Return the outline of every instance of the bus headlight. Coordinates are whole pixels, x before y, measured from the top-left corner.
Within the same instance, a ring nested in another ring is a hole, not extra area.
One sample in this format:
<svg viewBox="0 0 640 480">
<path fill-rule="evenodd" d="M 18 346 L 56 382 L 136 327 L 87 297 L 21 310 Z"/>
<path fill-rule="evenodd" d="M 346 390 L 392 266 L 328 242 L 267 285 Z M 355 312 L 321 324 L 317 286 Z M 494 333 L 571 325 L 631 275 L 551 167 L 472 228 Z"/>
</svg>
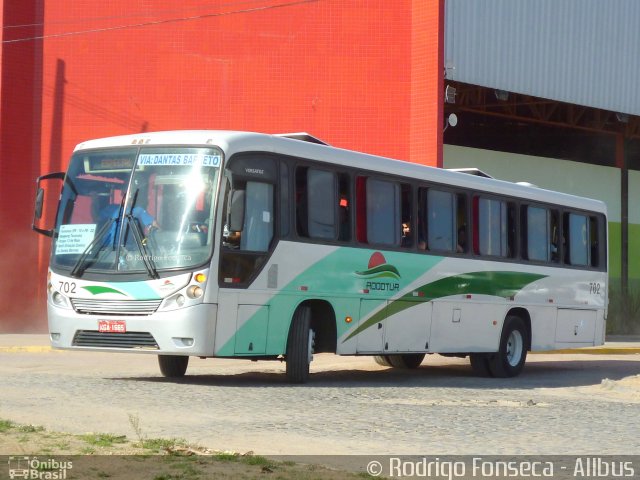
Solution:
<svg viewBox="0 0 640 480">
<path fill-rule="evenodd" d="M 63 307 L 67 307 L 68 306 L 66 298 L 60 293 L 56 291 L 57 292 L 54 292 L 52 296 L 52 300 L 55 305 Z"/>
<path fill-rule="evenodd" d="M 200 287 L 195 285 L 191 285 L 187 290 L 187 294 L 190 298 L 194 299 L 199 298 L 203 295 L 203 289 Z"/>
</svg>

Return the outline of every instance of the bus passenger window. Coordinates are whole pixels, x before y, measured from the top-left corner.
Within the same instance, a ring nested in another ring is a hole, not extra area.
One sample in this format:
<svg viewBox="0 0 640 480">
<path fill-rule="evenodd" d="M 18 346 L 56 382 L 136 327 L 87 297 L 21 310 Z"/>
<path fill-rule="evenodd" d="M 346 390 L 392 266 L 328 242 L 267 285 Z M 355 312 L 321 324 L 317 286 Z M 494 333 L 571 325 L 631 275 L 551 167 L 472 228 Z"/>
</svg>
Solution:
<svg viewBox="0 0 640 480">
<path fill-rule="evenodd" d="M 466 194 L 455 194 L 456 208 L 456 253 L 465 253 L 468 251 L 467 218 L 467 198 Z"/>
<path fill-rule="evenodd" d="M 295 188 L 296 202 L 296 228 L 298 236 L 324 240 L 348 240 L 350 236 L 350 214 L 349 210 L 350 200 L 348 176 L 325 170 L 305 167 L 299 167 L 296 171 L 296 184 Z"/>
<path fill-rule="evenodd" d="M 508 253 L 508 207 L 506 202 L 494 199 L 480 198 L 476 197 L 474 200 L 474 217 L 477 230 L 477 242 L 474 241 L 474 253 L 482 255 L 506 257 Z"/>
<path fill-rule="evenodd" d="M 246 185 L 246 198 L 244 222 L 240 244 L 240 250 L 259 251 L 266 252 L 269 248 L 270 243 L 273 236 L 273 185 L 267 183 L 248 181 Z"/>
<path fill-rule="evenodd" d="M 338 239 L 342 241 L 349 241 L 351 238 L 351 203 L 350 180 L 349 175 L 345 174 L 338 174 L 339 202 L 338 201 L 339 209 L 339 216 L 338 220 L 339 224 Z"/>
<path fill-rule="evenodd" d="M 248 251 L 267 252 L 274 234 L 273 185 L 261 182 L 247 181 L 241 185 L 237 185 L 229 194 L 227 200 L 227 221 L 223 233 L 223 245 L 228 248 L 233 248 Z"/>
<path fill-rule="evenodd" d="M 590 242 L 590 246 L 591 266 L 596 268 L 600 266 L 599 259 L 600 252 L 599 229 L 599 219 L 593 216 L 589 218 Z"/>
<path fill-rule="evenodd" d="M 312 238 L 325 239 L 332 240 L 336 238 L 336 201 L 337 197 L 336 192 L 336 181 L 335 176 L 332 172 L 314 169 L 307 169 L 307 228 L 308 236 Z M 301 204 L 300 208 L 305 208 Z"/>
<path fill-rule="evenodd" d="M 550 257 L 549 229 L 548 210 L 543 208 L 527 206 L 522 208 L 524 209 L 524 216 L 526 227 L 526 258 L 529 260 L 545 262 L 549 261 Z"/>
<path fill-rule="evenodd" d="M 400 216 L 400 185 L 394 182 L 380 180 L 369 178 L 367 182 L 366 201 L 367 235 L 368 243 L 374 243 L 400 246 L 402 230 L 402 224 Z"/>
<path fill-rule="evenodd" d="M 454 252 L 454 239 L 456 234 L 454 231 L 455 226 L 454 221 L 454 196 L 451 192 L 429 189 L 427 192 L 426 219 L 427 235 L 427 247 L 429 250 Z"/>
<path fill-rule="evenodd" d="M 402 223 L 401 244 L 402 247 L 412 247 L 414 237 L 412 224 L 413 218 L 412 206 L 413 202 L 412 190 L 409 184 L 401 184 L 401 219 Z"/>
<path fill-rule="evenodd" d="M 565 263 L 577 266 L 585 266 L 590 265 L 590 255 L 591 243 L 589 238 L 590 234 L 589 223 L 589 218 L 584 215 L 569 213 L 564 214 L 564 232 L 568 237 L 568 241 L 566 245 L 567 252 L 565 254 Z"/>
<path fill-rule="evenodd" d="M 227 183 L 227 192 L 225 200 L 226 221 L 223 227 L 222 245 L 218 278 L 221 286 L 236 287 L 246 283 L 263 265 L 275 234 L 274 201 L 275 188 L 273 184 L 259 181 L 245 181 L 233 181 L 233 189 L 230 182 Z"/>
<path fill-rule="evenodd" d="M 560 260 L 561 250 L 560 251 L 561 245 L 564 246 L 564 239 L 560 239 L 560 229 L 559 214 L 557 210 L 549 210 L 550 236 L 549 242 L 550 244 L 550 261 L 557 264 Z"/>
</svg>

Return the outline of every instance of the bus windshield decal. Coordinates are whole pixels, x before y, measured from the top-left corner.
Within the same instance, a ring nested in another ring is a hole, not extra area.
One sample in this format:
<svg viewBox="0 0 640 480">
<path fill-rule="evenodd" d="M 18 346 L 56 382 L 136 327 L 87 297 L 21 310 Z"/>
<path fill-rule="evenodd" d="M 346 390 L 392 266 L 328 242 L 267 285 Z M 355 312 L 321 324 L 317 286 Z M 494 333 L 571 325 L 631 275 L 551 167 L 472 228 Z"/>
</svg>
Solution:
<svg viewBox="0 0 640 480">
<path fill-rule="evenodd" d="M 56 243 L 55 255 L 72 254 L 81 254 L 92 241 L 93 240 L 96 228 L 96 224 L 67 224 L 60 226 L 59 236 L 58 237 Z"/>
<path fill-rule="evenodd" d="M 141 154 L 138 159 L 138 165 L 143 166 L 158 166 L 162 165 L 173 166 L 186 166 L 199 165 L 207 167 L 219 167 L 221 162 L 221 155 L 185 154 L 177 154 Z"/>
</svg>

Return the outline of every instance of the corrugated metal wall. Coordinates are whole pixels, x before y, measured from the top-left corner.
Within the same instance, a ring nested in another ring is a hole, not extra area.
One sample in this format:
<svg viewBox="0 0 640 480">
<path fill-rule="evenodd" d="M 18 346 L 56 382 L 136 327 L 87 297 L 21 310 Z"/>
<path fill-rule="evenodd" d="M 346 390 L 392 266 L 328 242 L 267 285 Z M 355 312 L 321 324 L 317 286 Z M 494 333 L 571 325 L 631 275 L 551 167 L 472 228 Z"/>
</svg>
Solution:
<svg viewBox="0 0 640 480">
<path fill-rule="evenodd" d="M 447 79 L 550 99 L 636 115 L 640 115 L 640 89 L 638 85 L 640 74 L 640 0 L 446 0 L 445 23 L 445 70 Z"/>
</svg>

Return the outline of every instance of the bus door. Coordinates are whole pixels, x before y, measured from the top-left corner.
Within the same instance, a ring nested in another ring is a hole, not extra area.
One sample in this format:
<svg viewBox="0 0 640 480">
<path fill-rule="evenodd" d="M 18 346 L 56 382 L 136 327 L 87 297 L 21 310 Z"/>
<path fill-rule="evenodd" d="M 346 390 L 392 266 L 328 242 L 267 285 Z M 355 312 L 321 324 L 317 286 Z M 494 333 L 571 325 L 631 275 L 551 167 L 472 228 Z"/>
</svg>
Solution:
<svg viewBox="0 0 640 480">
<path fill-rule="evenodd" d="M 269 319 L 269 299 L 271 293 L 258 277 L 265 266 L 275 244 L 275 219 L 277 164 L 273 158 L 262 154 L 244 154 L 230 158 L 227 175 L 219 273 L 219 309 L 224 315 L 218 315 L 217 332 L 235 332 L 234 355 L 265 354 Z"/>
</svg>

